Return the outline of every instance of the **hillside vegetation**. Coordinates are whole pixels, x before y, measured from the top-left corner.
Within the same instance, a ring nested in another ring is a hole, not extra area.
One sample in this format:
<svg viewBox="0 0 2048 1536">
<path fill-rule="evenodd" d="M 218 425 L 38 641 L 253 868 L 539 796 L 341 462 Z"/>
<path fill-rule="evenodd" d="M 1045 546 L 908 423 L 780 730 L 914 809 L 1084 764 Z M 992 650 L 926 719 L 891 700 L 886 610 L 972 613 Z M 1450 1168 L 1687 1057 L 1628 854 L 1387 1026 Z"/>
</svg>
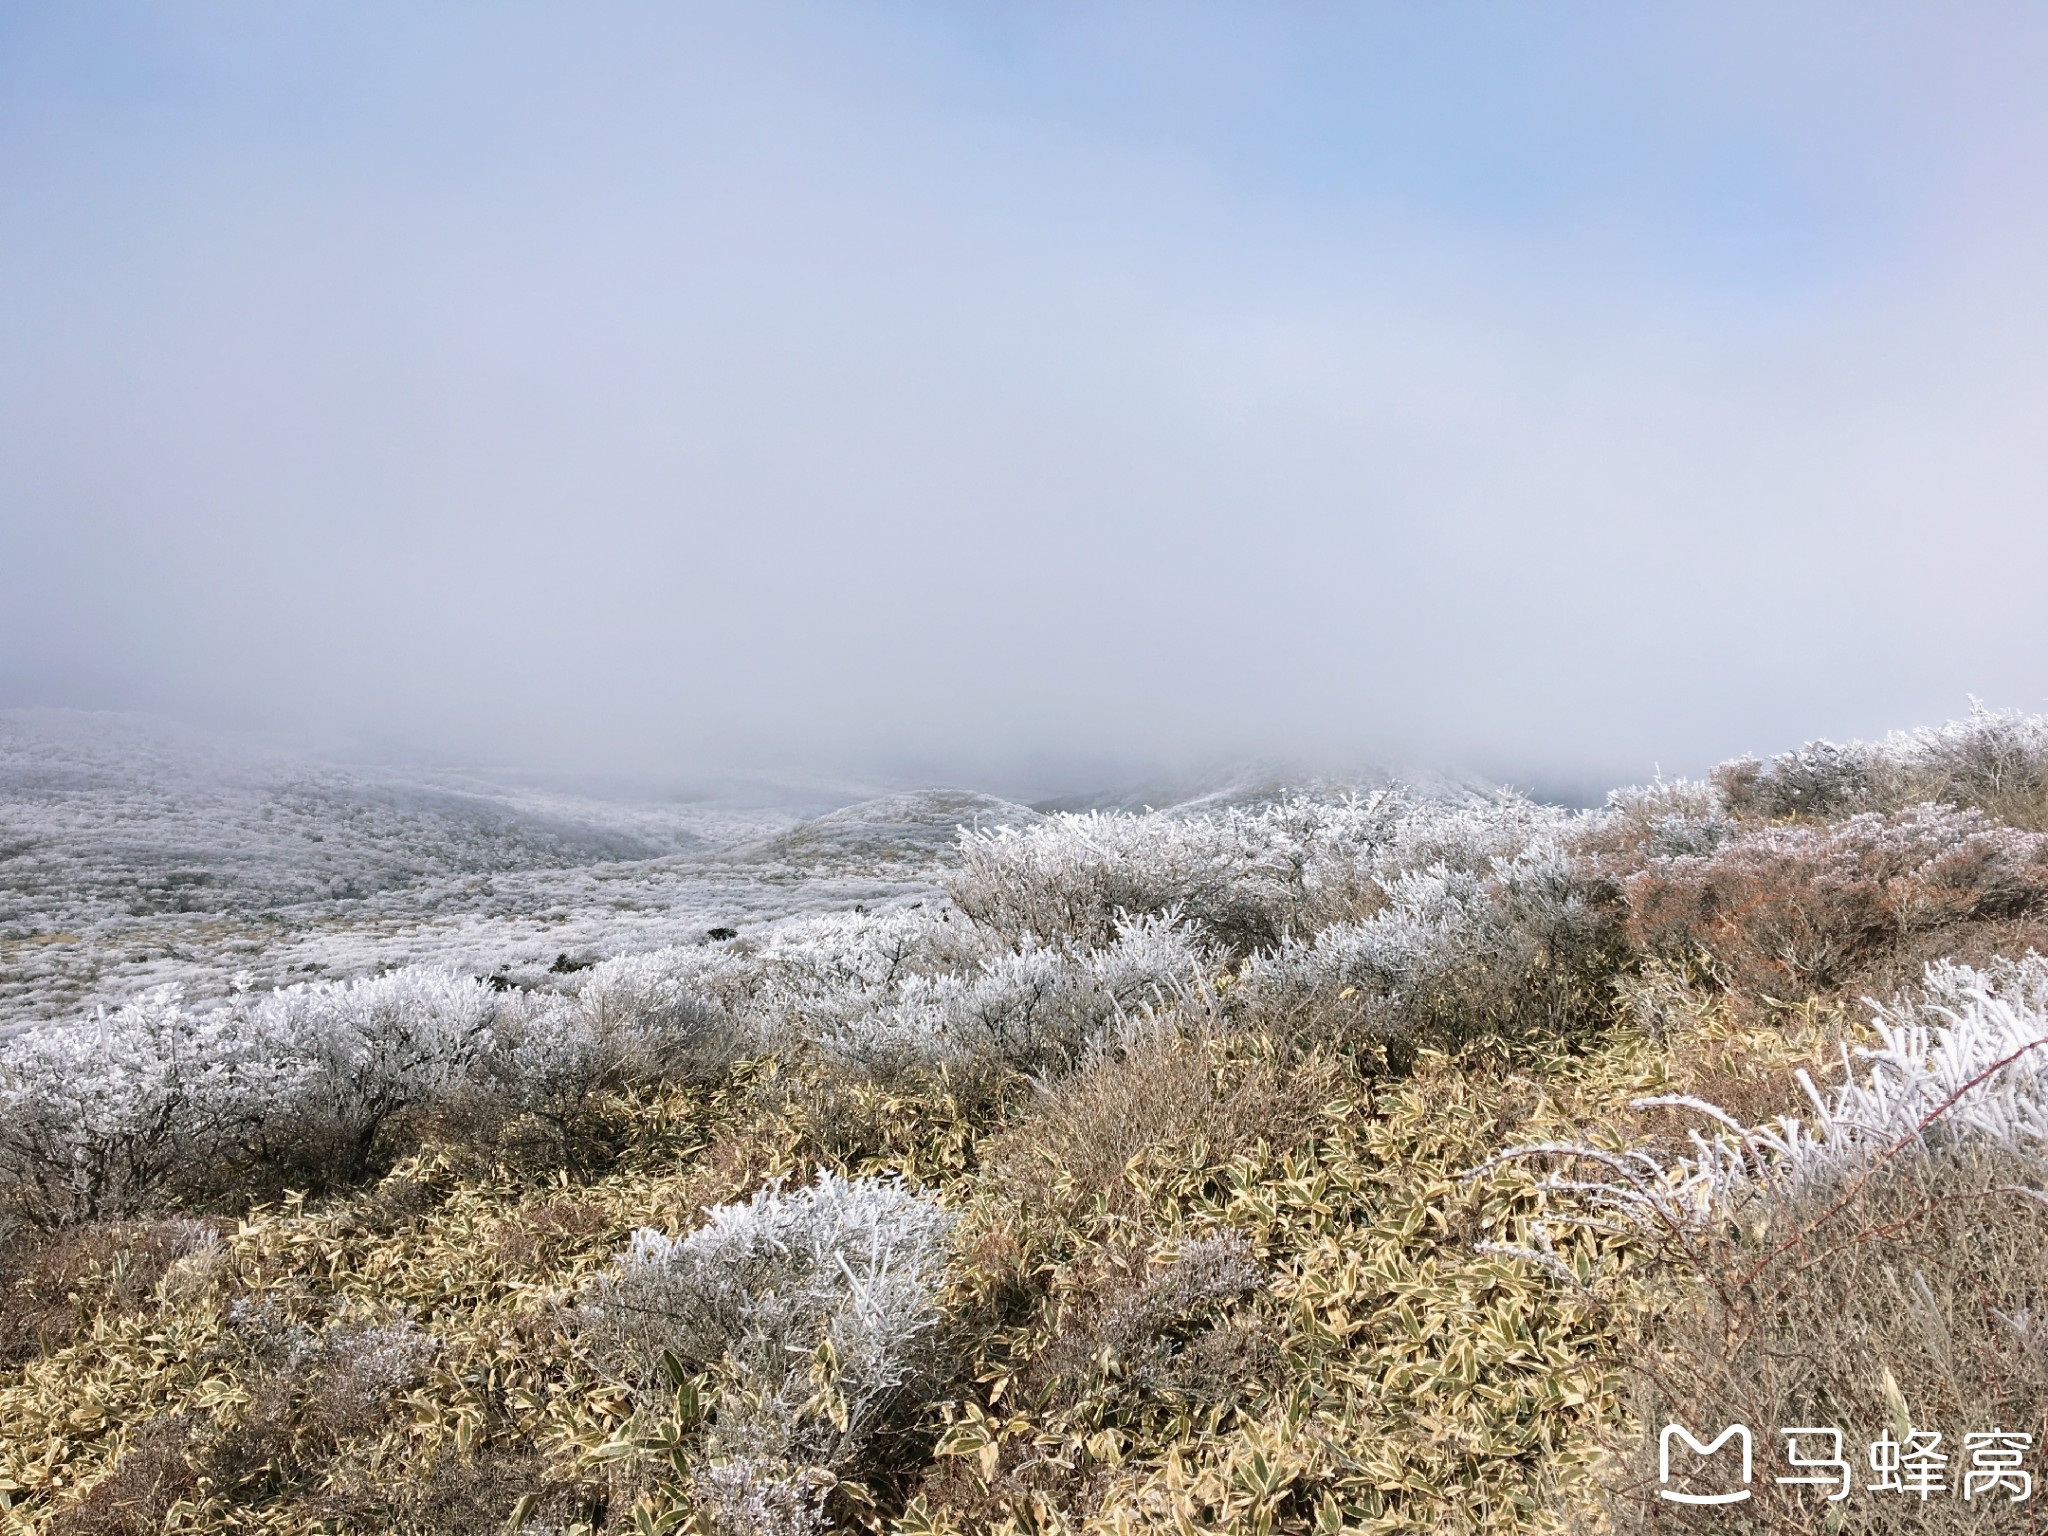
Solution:
<svg viewBox="0 0 2048 1536">
<path fill-rule="evenodd" d="M 0 1531 L 1039 1532 L 2030 1529 L 2015 1507 L 1765 1491 L 1744 1518 L 1657 1502 L 1651 1427 L 1675 1412 L 1754 1423 L 2009 1430 L 2048 1435 L 2048 971 L 2048 719 L 1983 713 L 1872 745 L 1821 744 L 1567 812 L 1508 795 L 1303 797 L 1184 813 L 1069 813 L 960 833 L 929 894 L 611 958 L 522 984 L 426 967 L 190 998 L 171 988 L 0 1044 Z"/>
</svg>

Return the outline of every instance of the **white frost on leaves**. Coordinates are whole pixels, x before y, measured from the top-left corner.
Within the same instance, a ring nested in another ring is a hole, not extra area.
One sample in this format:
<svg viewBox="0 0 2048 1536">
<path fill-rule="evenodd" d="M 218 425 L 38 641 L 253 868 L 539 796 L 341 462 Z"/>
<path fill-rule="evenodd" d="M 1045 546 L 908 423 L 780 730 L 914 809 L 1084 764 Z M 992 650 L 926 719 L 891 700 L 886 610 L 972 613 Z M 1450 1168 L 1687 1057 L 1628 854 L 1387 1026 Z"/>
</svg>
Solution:
<svg viewBox="0 0 2048 1536">
<path fill-rule="evenodd" d="M 214 1162 L 285 1144 L 334 1156 L 348 1173 L 362 1167 L 378 1129 L 399 1111 L 448 1095 L 493 1048 L 494 994 L 475 979 L 415 968 L 352 982 L 303 984 L 258 997 L 239 991 L 225 1004 L 189 1009 L 173 988 L 160 989 L 82 1025 L 39 1027 L 0 1045 L 0 1187 L 44 1220 L 86 1219 L 136 1208 L 161 1188 Z"/>
<path fill-rule="evenodd" d="M 176 988 L 161 988 L 81 1025 L 31 1031 L 0 1048 L 0 1184 L 39 1217 L 91 1217 L 130 1209 L 163 1184 L 188 1158 L 210 1156 L 216 1142 L 235 1134 L 251 1115 L 296 1093 L 301 1074 L 255 1050 L 243 1018 L 225 1011 L 194 1016 L 183 1008 Z"/>
<path fill-rule="evenodd" d="M 1477 872 L 1568 825 L 1570 814 L 1511 795 L 1420 800 L 1390 789 L 1332 800 L 1293 799 L 1196 815 L 1087 813 L 1051 816 L 1035 825 L 962 833 L 960 862 L 946 882 L 955 902 L 974 919 L 1009 933 L 1029 933 L 1047 944 L 1105 945 L 1126 917 L 1176 914 L 1200 934 L 1238 953 L 1256 952 L 1371 913 L 1384 903 L 1389 883 L 1403 872 L 1436 866 Z"/>
<path fill-rule="evenodd" d="M 358 1166 L 366 1162 L 375 1133 L 394 1113 L 446 1097 L 497 1044 L 492 1028 L 497 1003 L 490 988 L 474 978 L 423 968 L 409 968 L 355 981 L 304 983 L 270 993 L 245 1010 L 228 1010 L 256 1056 L 293 1084 L 287 1102 L 269 1106 L 269 1113 L 287 1118 L 296 1130 L 331 1137 L 339 1154 Z"/>
<path fill-rule="evenodd" d="M 881 1440 L 901 1429 L 925 1404 L 946 1367 L 939 1295 L 955 1219 L 933 1200 L 890 1180 L 843 1178 L 827 1170 L 811 1185 L 788 1192 L 771 1183 L 747 1202 L 716 1207 L 702 1226 L 681 1237 L 641 1228 L 596 1287 L 585 1321 L 594 1344 L 658 1396 L 683 1377 L 709 1373 L 718 1391 L 697 1492 L 735 1516 L 758 1497 L 800 1527 L 804 1501 L 791 1499 L 808 1472 L 832 1478 L 858 1474 Z"/>
<path fill-rule="evenodd" d="M 1076 1059 L 1110 1026 L 1144 1012 L 1161 1010 L 1191 993 L 1217 961 L 1171 914 L 1121 920 L 1109 945 L 1089 951 L 1044 945 L 1027 936 L 1021 948 L 992 950 L 975 969 L 908 974 L 879 1005 L 852 1012 L 821 1044 L 838 1056 L 873 1067 L 994 1059 L 1026 1068 Z"/>
<path fill-rule="evenodd" d="M 1647 1152 L 1558 1143 L 1516 1147 L 1483 1165 L 1533 1155 L 1561 1156 L 1605 1170 L 1592 1180 L 1553 1174 L 1545 1187 L 1636 1220 L 1668 1227 L 1698 1224 L 1729 1214 L 1760 1194 L 1823 1190 L 1900 1152 L 1992 1148 L 2034 1160 L 2048 1176 L 2048 959 L 2031 952 L 2022 960 L 1999 960 L 1981 969 L 1945 961 L 1928 966 L 1921 999 L 1872 1005 L 1879 1044 L 1843 1051 L 1843 1081 L 1824 1092 L 1800 1072 L 1812 1111 L 1748 1127 L 1714 1104 L 1681 1095 L 1636 1100 L 1636 1107 L 1671 1106 L 1698 1114 L 1710 1128 L 1690 1132 L 1691 1154 L 1665 1162 Z"/>
<path fill-rule="evenodd" d="M 1591 880 L 1562 844 L 1547 836 L 1536 836 L 1512 852 L 1477 855 L 1493 841 L 1438 835 L 1416 843 L 1434 854 L 1456 853 L 1458 863 L 1439 858 L 1423 867 L 1398 868 L 1384 877 L 1382 907 L 1361 920 L 1335 923 L 1306 937 L 1289 936 L 1272 952 L 1252 956 L 1232 997 L 1237 1006 L 1265 1017 L 1342 1019 L 1367 1034 L 1405 1034 L 1432 1023 L 1455 1023 L 1454 1013 L 1473 1025 L 1507 1022 L 1506 1011 L 1531 1006 L 1530 978 L 1548 968 L 1561 971 L 1579 950 L 1598 941 L 1602 923 Z"/>
<path fill-rule="evenodd" d="M 1700 1199 L 1720 1198 L 1757 1179 L 1779 1177 L 1800 1184 L 1823 1183 L 1910 1144 L 1933 1148 L 1981 1144 L 2020 1154 L 2048 1154 L 2048 959 L 2030 953 L 2025 959 L 1996 961 L 1983 970 L 1946 961 L 1928 967 L 1922 1000 L 1874 1006 L 1878 1045 L 1843 1051 L 1843 1082 L 1823 1095 L 1804 1071 L 1798 1074 L 1812 1104 L 1812 1116 L 1785 1116 L 1767 1125 L 1695 1140 L 1695 1155 L 1682 1164 L 1679 1178 L 1698 1187 Z"/>
</svg>

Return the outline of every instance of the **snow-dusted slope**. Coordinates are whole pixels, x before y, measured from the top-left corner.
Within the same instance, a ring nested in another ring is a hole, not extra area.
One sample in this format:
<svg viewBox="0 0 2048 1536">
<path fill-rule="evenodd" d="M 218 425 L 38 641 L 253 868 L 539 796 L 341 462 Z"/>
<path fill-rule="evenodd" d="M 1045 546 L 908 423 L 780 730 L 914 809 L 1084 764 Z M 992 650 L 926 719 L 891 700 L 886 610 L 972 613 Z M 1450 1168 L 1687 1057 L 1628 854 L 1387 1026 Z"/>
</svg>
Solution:
<svg viewBox="0 0 2048 1536">
<path fill-rule="evenodd" d="M 203 995 L 241 968 L 263 983 L 357 973 L 426 960 L 482 974 L 534 975 L 565 955 L 572 962 L 697 939 L 711 926 L 744 928 L 804 911 L 886 903 L 927 894 L 958 824 L 1031 819 L 1028 809 L 982 796 L 933 792 L 857 801 L 814 816 L 820 797 L 855 800 L 857 789 L 796 795 L 681 801 L 606 799 L 463 776 L 338 767 L 144 718 L 68 711 L 0 711 L 0 1030 L 29 1019 L 67 1017 L 170 980 Z"/>
</svg>

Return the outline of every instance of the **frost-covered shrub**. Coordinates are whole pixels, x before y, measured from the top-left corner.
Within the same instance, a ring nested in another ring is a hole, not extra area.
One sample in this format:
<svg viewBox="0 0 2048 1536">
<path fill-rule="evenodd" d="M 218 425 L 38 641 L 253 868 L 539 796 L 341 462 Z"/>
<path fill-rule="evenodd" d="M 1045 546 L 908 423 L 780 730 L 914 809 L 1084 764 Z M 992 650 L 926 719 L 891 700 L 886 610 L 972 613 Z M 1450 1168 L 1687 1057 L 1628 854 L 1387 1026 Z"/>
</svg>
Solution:
<svg viewBox="0 0 2048 1536">
<path fill-rule="evenodd" d="M 821 1478 L 808 1478 L 772 1456 L 742 1453 L 710 1461 L 698 1468 L 691 1482 L 701 1512 L 709 1515 L 715 1536 L 815 1536 L 832 1528 L 822 1505 L 829 1485 Z"/>
<path fill-rule="evenodd" d="M 446 1099 L 496 1047 L 494 994 L 480 982 L 449 973 L 414 968 L 356 982 L 305 984 L 257 998 L 240 991 L 226 1005 L 193 1009 L 165 988 L 80 1025 L 44 1025 L 0 1045 L 0 1196 L 41 1222 L 66 1221 L 134 1211 L 172 1193 L 203 1196 L 256 1172 L 359 1178 L 371 1165 L 380 1131 L 401 1111 Z"/>
<path fill-rule="evenodd" d="M 768 1036 L 812 1040 L 830 1036 L 855 1018 L 886 1006 L 915 978 L 973 973 L 1003 948 L 998 939 L 942 908 L 926 907 L 879 913 L 840 913 L 796 920 L 774 929 L 749 958 L 737 1006 L 758 1021 Z"/>
<path fill-rule="evenodd" d="M 973 970 L 908 975 L 880 1005 L 853 1014 L 822 1042 L 837 1056 L 877 1069 L 955 1061 L 993 1061 L 1024 1068 L 1071 1062 L 1117 1019 L 1150 1009 L 1162 1009 L 1187 994 L 1214 961 L 1181 923 L 1167 917 L 1124 920 L 1108 946 L 1080 954 L 1027 939 L 1022 949 L 993 951 Z"/>
<path fill-rule="evenodd" d="M 2030 830 L 2048 831 L 2048 716 L 1975 708 L 1967 718 L 1937 727 L 1894 733 L 1878 743 L 1816 741 L 1764 763 L 1749 757 L 1721 765 L 1712 776 L 1734 813 L 1752 820 L 1829 819 L 1867 810 L 1899 811 L 1917 803 L 1933 802 L 1981 810 L 1993 818 Z"/>
<path fill-rule="evenodd" d="M 1027 828 L 1003 827 L 961 833 L 959 864 L 946 883 L 955 903 L 973 919 L 998 932 L 1050 945 L 1095 946 L 1112 942 L 1119 914 L 1158 916 L 1172 910 L 1249 948 L 1276 938 L 1269 910 L 1280 897 L 1284 872 L 1270 863 L 1254 817 L 1240 811 L 1218 816 L 1175 817 L 1155 812 L 1140 814 L 1090 812 L 1055 816 Z"/>
<path fill-rule="evenodd" d="M 1305 939 L 1289 939 L 1270 955 L 1253 956 L 1227 997 L 1231 1011 L 1248 1020 L 1397 1040 L 1423 1038 L 1453 1041 L 1488 1032 L 1557 1027 L 1604 1008 L 1610 979 L 1625 961 L 1619 905 L 1612 886 L 1556 842 L 1542 842 L 1476 870 L 1439 863 L 1389 877 L 1386 907 L 1363 921 L 1333 925 Z"/>
<path fill-rule="evenodd" d="M 1933 1149 L 1975 1144 L 2037 1160 L 2048 1170 L 2048 959 L 2030 953 L 2024 960 L 2003 960 L 1981 969 L 1941 961 L 1928 968 L 1922 999 L 1874 1006 L 1880 1045 L 1843 1052 L 1843 1082 L 1823 1097 L 1804 1072 L 1799 1075 L 1813 1108 L 1812 1117 L 1785 1116 L 1772 1125 L 1700 1142 L 1685 1171 L 1704 1195 L 1721 1196 L 1763 1173 L 1788 1178 L 1797 1184 L 1823 1184 L 1905 1144 Z"/>
<path fill-rule="evenodd" d="M 804 918 L 780 925 L 744 951 L 672 950 L 608 963 L 594 970 L 574 1005 L 587 1030 L 639 1064 L 659 1064 L 707 1040 L 720 1050 L 822 1047 L 835 1057 L 877 1070 L 974 1058 L 1028 1066 L 1071 1055 L 1122 1012 L 1160 1005 L 1212 962 L 1183 926 L 1168 917 L 1121 921 L 1101 948 L 1043 944 L 1028 933 L 1017 943 L 945 906 L 870 914 L 858 912 Z"/>
<path fill-rule="evenodd" d="M 399 1112 L 444 1098 L 493 1050 L 496 995 L 482 981 L 418 966 L 355 981 L 305 983 L 273 992 L 250 1008 L 245 1029 L 263 1059 L 291 1075 L 292 1093 L 266 1108 L 261 1129 L 270 1150 L 331 1151 L 344 1178 L 359 1178 L 369 1169 L 379 1132 Z"/>
<path fill-rule="evenodd" d="M 2048 837 L 1994 824 L 1979 811 L 1923 805 L 1894 816 L 1869 811 L 1829 825 L 1786 824 L 1754 828 L 1707 854 L 1650 859 L 1626 881 L 1632 937 L 1649 953 L 1683 960 L 1705 951 L 1731 985 L 1764 995 L 1800 995 L 1840 983 L 1861 962 L 1900 937 L 1960 920 L 2020 914 L 2048 904 Z"/>
<path fill-rule="evenodd" d="M 1240 1232 L 1226 1231 L 1183 1243 L 1171 1261 L 1143 1283 L 1115 1299 L 1104 1312 L 1098 1330 L 1103 1337 L 1127 1350 L 1152 1338 L 1188 1318 L 1253 1293 L 1266 1283 L 1268 1276 L 1249 1240 Z"/>
<path fill-rule="evenodd" d="M 1245 959 L 1228 1007 L 1240 1021 L 1294 1028 L 1306 1024 L 1380 1037 L 1446 1036 L 1559 1023 L 1575 1009 L 1604 1007 L 1606 981 L 1621 961 L 1617 903 L 1611 883 L 1564 842 L 1580 825 L 1566 813 L 1512 796 L 1419 802 L 1390 791 L 1338 802 L 1294 801 L 1191 818 L 1090 814 L 967 836 L 952 888 L 957 901 L 984 926 L 1025 940 L 1014 957 L 977 980 L 940 978 L 914 989 L 917 1008 L 879 1014 L 871 1024 L 890 1038 L 1002 1039 L 998 1019 L 1068 1010 L 1086 990 L 1070 972 L 1056 988 L 1060 947 L 1107 958 L 1134 941 L 1129 914 L 1168 918 L 1154 942 L 1187 929 L 1170 971 L 1184 980 L 1203 960 L 1201 940 Z"/>
<path fill-rule="evenodd" d="M 473 1075 L 476 1092 L 466 1108 L 479 1112 L 487 1123 L 528 1114 L 553 1129 L 566 1153 L 568 1140 L 584 1125 L 599 1092 L 626 1077 L 627 1046 L 615 1038 L 595 1032 L 573 999 L 551 994 L 526 995 L 513 993 L 500 998 L 493 1022 L 493 1047 L 476 1065 Z"/>
<path fill-rule="evenodd" d="M 286 1373 L 301 1376 L 307 1381 L 309 1402 L 303 1416 L 307 1427 L 338 1442 L 375 1428 L 390 1400 L 416 1384 L 441 1348 L 440 1339 L 422 1330 L 408 1315 L 386 1321 L 345 1326 L 305 1339 L 290 1353 Z"/>
<path fill-rule="evenodd" d="M 1500 861 L 1565 840 L 1580 820 L 1571 813 L 1509 793 L 1481 798 L 1427 800 L 1404 804 L 1386 843 L 1370 850 L 1372 872 L 1381 879 L 1440 865 L 1451 870 L 1486 874 Z"/>
<path fill-rule="evenodd" d="M 1001 935 L 1087 949 L 1108 945 L 1124 917 L 1176 915 L 1206 939 L 1241 957 L 1341 922 L 1359 920 L 1386 904 L 1388 880 L 1402 871 L 1437 864 L 1478 871 L 1561 825 L 1564 814 L 1508 795 L 1484 799 L 1417 801 L 1394 790 L 1334 801 L 1296 799 L 1202 815 L 1094 813 L 1050 817 L 1028 828 L 965 833 L 948 888 L 962 911 Z"/>
<path fill-rule="evenodd" d="M 1775 757 L 1767 765 L 1754 758 L 1743 758 L 1719 765 L 1713 772 L 1713 781 L 1737 815 L 1754 819 L 1773 820 L 1797 817 L 1825 819 L 1870 808 L 1873 800 L 1873 767 L 1879 753 L 1863 742 L 1842 744 L 1819 740 Z"/>
<path fill-rule="evenodd" d="M 201 1185 L 217 1161 L 238 1146 L 250 1123 L 296 1097 L 306 1074 L 298 1063 L 266 1059 L 254 1046 L 244 1020 L 227 1012 L 194 1012 L 182 1006 L 176 988 L 158 988 L 110 1014 L 103 1010 L 84 1025 L 39 1027 L 0 1045 L 0 1198 L 41 1223 L 88 1220 L 135 1211 L 167 1191 Z"/>
<path fill-rule="evenodd" d="M 770 1184 L 747 1203 L 717 1207 L 702 1228 L 678 1238 L 643 1228 L 600 1282 L 587 1314 L 588 1333 L 598 1347 L 655 1397 L 692 1376 L 709 1373 L 717 1390 L 696 1487 L 700 1500 L 733 1524 L 755 1500 L 795 1520 L 812 1468 L 842 1478 L 881 1465 L 945 1376 L 939 1290 L 954 1218 L 933 1201 L 891 1181 L 845 1179 L 824 1171 L 813 1185 L 790 1192 Z"/>
<path fill-rule="evenodd" d="M 493 1091 L 500 1099 L 560 1125 L 580 1114 L 594 1093 L 629 1082 L 709 1080 L 719 1077 L 748 1043 L 746 1031 L 724 1003 L 745 963 L 724 949 L 677 947 L 610 959 L 589 969 L 572 992 L 514 996 L 502 1001 L 494 1025 L 496 1045 L 488 1064 Z"/>
<path fill-rule="evenodd" d="M 1966 719 L 1931 728 L 1895 733 L 1880 745 L 1873 774 L 1879 792 L 1888 805 L 1933 801 L 1981 809 L 1989 816 L 2029 830 L 2048 832 L 2048 716 L 1976 709 Z"/>
<path fill-rule="evenodd" d="M 1728 809 L 1721 791 L 1710 783 L 1681 779 L 1614 790 L 1609 794 L 1603 814 L 1590 822 L 1578 840 L 1584 849 L 1625 866 L 1630 862 L 1647 858 L 1709 855 L 1738 835 L 1741 828 Z"/>
</svg>

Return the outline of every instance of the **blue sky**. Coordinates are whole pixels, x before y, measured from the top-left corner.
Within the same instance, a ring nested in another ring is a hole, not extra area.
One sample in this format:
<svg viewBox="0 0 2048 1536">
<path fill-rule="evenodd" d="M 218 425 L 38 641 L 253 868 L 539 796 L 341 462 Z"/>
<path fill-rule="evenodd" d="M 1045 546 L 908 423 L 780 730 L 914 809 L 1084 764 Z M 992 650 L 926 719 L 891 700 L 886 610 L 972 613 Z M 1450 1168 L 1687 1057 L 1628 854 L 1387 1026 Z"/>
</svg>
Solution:
<svg viewBox="0 0 2048 1536">
<path fill-rule="evenodd" d="M 2048 568 L 2048 347 L 2041 187 L 2048 184 L 2048 12 L 1998 5 L 411 5 L 0 6 L 0 701 L 112 705 L 564 767 L 839 766 L 968 779 L 1241 756 L 1456 761 L 1523 778 L 1615 778 L 1955 714 L 1969 699 L 2048 708 L 2048 616 L 2028 573 Z"/>
</svg>

